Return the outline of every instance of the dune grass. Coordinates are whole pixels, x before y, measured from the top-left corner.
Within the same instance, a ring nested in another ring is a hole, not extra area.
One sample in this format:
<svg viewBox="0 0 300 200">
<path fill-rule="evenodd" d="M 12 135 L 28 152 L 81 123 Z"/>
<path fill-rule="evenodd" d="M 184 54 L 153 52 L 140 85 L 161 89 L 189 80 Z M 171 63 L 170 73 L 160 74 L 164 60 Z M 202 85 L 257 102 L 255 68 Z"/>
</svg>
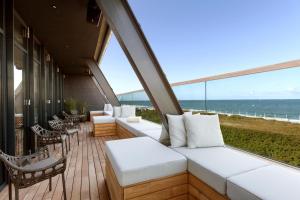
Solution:
<svg viewBox="0 0 300 200">
<path fill-rule="evenodd" d="M 242 149 L 265 157 L 298 167 L 300 167 L 300 125 L 284 122 L 237 116 L 230 116 L 220 115 L 221 127 L 225 143 L 234 147 Z M 158 123 L 160 123 L 159 115 L 153 110 L 138 110 L 137 115 L 141 116 L 145 119 Z"/>
</svg>

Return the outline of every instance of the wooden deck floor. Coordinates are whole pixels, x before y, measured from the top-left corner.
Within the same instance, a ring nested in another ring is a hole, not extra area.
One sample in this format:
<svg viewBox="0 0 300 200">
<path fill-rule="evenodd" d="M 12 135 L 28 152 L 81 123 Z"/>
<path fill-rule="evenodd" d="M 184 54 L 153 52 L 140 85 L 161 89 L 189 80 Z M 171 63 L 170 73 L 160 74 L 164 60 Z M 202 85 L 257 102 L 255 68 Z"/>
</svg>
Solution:
<svg viewBox="0 0 300 200">
<path fill-rule="evenodd" d="M 107 137 L 97 138 L 91 137 L 89 133 L 91 129 L 90 123 L 81 124 L 80 141 L 80 146 L 77 145 L 76 137 L 73 138 L 71 142 L 71 150 L 68 154 L 67 168 L 65 172 L 66 181 L 67 199 L 77 200 L 82 199 L 88 199 L 107 200 L 109 199 L 106 185 L 104 179 L 105 164 L 104 141 L 109 140 L 116 139 L 116 137 Z M 49 182 L 45 181 L 28 188 L 20 190 L 20 199 L 33 200 L 43 199 L 48 200 L 52 199 L 55 200 L 62 199 L 62 185 L 61 176 L 59 175 L 52 179 L 52 191 L 49 193 Z M 8 200 L 8 186 L 0 192 L 0 200 Z M 60 153 L 60 149 L 57 148 L 56 151 L 53 151 L 56 155 Z"/>
</svg>

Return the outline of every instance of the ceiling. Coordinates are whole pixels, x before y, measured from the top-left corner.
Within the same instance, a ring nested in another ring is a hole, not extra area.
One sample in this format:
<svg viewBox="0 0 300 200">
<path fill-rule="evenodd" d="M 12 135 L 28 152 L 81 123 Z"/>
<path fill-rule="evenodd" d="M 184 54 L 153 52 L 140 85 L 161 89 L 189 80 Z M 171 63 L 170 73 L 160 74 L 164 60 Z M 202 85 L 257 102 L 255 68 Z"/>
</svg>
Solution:
<svg viewBox="0 0 300 200">
<path fill-rule="evenodd" d="M 26 23 L 28 26 L 32 27 L 36 36 L 45 47 L 65 73 L 85 73 L 87 68 L 82 62 L 82 58 L 93 58 L 97 47 L 104 46 L 105 40 L 99 38 L 100 28 L 103 29 L 102 25 L 98 27 L 97 26 L 86 21 L 87 6 L 88 0 L 31 0 L 15 0 L 15 9 Z M 56 8 L 51 7 L 54 1 Z"/>
</svg>

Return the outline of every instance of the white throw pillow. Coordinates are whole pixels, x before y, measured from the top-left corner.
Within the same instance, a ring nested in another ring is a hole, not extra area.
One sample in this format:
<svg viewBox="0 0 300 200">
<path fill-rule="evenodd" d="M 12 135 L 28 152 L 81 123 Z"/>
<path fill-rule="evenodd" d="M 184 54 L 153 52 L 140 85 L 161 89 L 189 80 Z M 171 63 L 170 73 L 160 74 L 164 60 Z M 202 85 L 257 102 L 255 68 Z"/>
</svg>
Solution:
<svg viewBox="0 0 300 200">
<path fill-rule="evenodd" d="M 167 130 L 163 124 L 162 123 L 162 127 L 161 134 L 159 140 L 159 142 L 167 146 L 171 145 L 170 144 L 170 139 L 169 134 Z"/>
<path fill-rule="evenodd" d="M 189 148 L 206 147 L 224 146 L 224 143 L 222 133 L 220 127 L 219 119 L 218 115 L 185 115 L 184 117 L 184 121 L 187 133 L 187 145 Z"/>
<path fill-rule="evenodd" d="M 141 116 L 137 116 L 135 117 L 129 117 L 127 118 L 127 122 L 132 123 L 139 123 L 141 121 L 142 117 Z"/>
<path fill-rule="evenodd" d="M 121 117 L 121 107 L 119 106 L 114 106 L 113 109 L 113 117 L 117 118 Z"/>
<path fill-rule="evenodd" d="M 121 117 L 124 118 L 131 117 L 135 117 L 136 115 L 136 110 L 135 106 L 124 105 L 122 106 L 121 107 Z"/>
<path fill-rule="evenodd" d="M 104 111 L 113 111 L 113 108 L 111 104 L 105 104 L 104 107 Z"/>
<path fill-rule="evenodd" d="M 184 122 L 183 116 L 186 115 L 192 115 L 192 112 L 187 112 L 183 114 L 185 115 L 171 115 L 167 114 L 168 121 L 169 127 L 169 135 L 170 139 L 171 147 L 181 147 L 186 146 L 187 142 L 187 135 Z"/>
</svg>

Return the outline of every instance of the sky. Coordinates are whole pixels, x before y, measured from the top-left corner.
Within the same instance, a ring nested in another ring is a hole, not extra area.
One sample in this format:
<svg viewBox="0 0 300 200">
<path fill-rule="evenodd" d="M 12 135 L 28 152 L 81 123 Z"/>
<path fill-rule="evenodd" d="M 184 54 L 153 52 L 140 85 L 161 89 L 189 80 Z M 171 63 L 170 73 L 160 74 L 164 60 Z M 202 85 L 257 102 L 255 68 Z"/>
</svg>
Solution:
<svg viewBox="0 0 300 200">
<path fill-rule="evenodd" d="M 231 0 L 129 0 L 130 5 L 156 56 L 170 83 L 187 80 L 256 67 L 287 61 L 299 59 L 300 55 L 300 11 L 300 0 L 253 0 L 249 1 Z M 207 86 L 209 99 L 283 99 L 287 98 L 300 99 L 300 68 L 286 70 L 242 77 L 209 82 Z M 112 36 L 100 67 L 103 71 L 115 92 L 117 94 L 142 88 L 127 59 L 114 36 Z M 203 99 L 204 89 L 204 84 L 196 84 L 174 89 L 176 96 L 180 99 Z"/>
</svg>

